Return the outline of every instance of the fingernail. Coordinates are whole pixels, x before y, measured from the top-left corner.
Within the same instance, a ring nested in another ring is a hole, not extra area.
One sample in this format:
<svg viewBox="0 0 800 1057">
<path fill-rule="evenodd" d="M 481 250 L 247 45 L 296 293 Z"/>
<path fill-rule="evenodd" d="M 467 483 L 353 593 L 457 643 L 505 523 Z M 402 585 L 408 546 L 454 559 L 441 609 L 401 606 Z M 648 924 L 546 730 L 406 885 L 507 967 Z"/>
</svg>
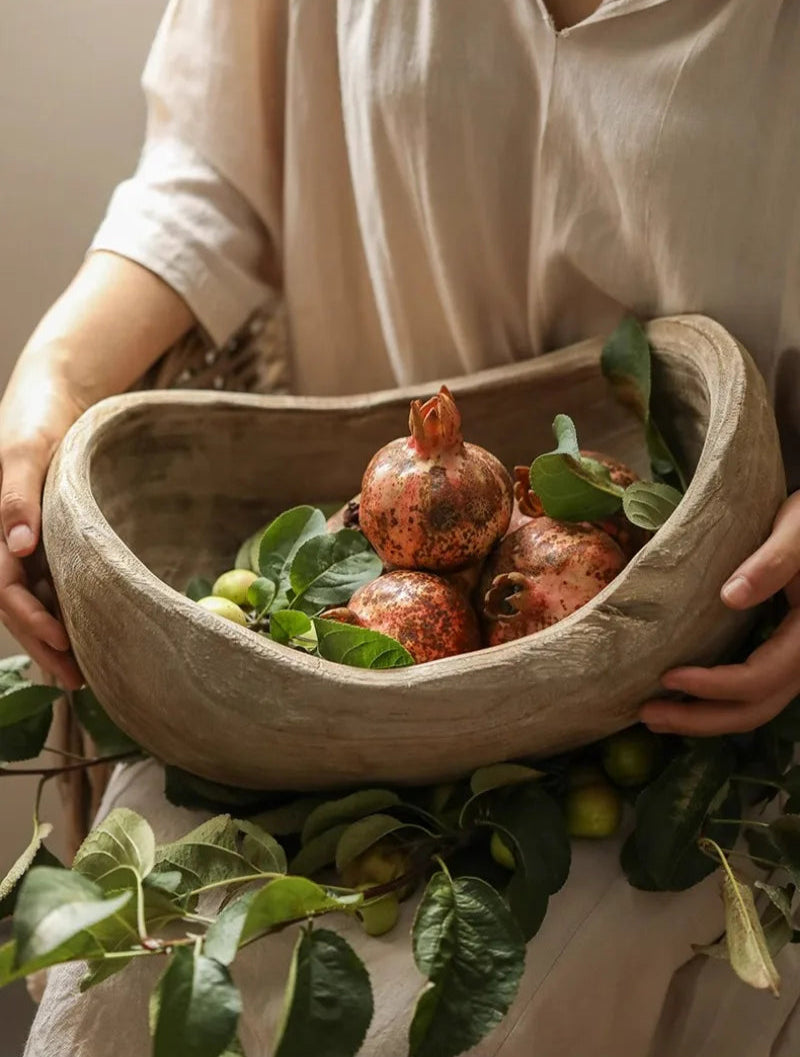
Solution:
<svg viewBox="0 0 800 1057">
<path fill-rule="evenodd" d="M 35 537 L 28 525 L 20 524 L 12 528 L 7 537 L 7 543 L 10 551 L 15 554 L 30 549 L 35 543 Z"/>
<path fill-rule="evenodd" d="M 722 598 L 724 602 L 735 606 L 746 605 L 750 597 L 750 587 L 746 579 L 740 576 L 736 576 L 727 582 L 723 587 L 721 591 Z"/>
</svg>

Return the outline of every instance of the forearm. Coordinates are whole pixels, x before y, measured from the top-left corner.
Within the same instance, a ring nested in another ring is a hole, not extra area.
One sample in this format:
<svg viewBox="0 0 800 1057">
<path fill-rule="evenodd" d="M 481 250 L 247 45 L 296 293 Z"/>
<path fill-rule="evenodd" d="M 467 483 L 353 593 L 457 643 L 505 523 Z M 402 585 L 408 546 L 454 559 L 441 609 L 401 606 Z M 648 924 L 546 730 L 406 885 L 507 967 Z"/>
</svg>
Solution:
<svg viewBox="0 0 800 1057">
<path fill-rule="evenodd" d="M 42 319 L 17 362 L 3 403 L 9 404 L 21 396 L 29 406 L 36 401 L 35 396 L 58 386 L 81 411 L 102 398 L 128 389 L 194 322 L 193 315 L 181 297 L 154 274 L 131 261 L 111 253 L 99 252 L 90 255 L 68 288 Z"/>
</svg>

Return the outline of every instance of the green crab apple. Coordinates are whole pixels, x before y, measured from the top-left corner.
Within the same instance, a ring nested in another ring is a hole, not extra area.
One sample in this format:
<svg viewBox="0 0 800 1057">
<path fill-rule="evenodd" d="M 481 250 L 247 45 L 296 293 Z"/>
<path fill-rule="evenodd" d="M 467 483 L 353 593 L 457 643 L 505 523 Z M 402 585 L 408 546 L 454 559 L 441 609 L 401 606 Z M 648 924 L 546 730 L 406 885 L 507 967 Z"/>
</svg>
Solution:
<svg viewBox="0 0 800 1057">
<path fill-rule="evenodd" d="M 623 802 L 620 793 L 609 783 L 604 781 L 592 783 L 571 788 L 567 793 L 565 804 L 567 828 L 571 837 L 601 838 L 609 837 L 617 831 L 621 822 Z"/>
<path fill-rule="evenodd" d="M 653 774 L 658 762 L 660 747 L 658 736 L 643 727 L 633 727 L 606 738 L 603 749 L 603 766 L 609 778 L 615 783 L 623 788 L 643 785 Z"/>
<path fill-rule="evenodd" d="M 246 626 L 247 622 L 246 616 L 240 607 L 228 599 L 218 596 L 212 595 L 199 599 L 198 604 L 208 611 L 242 626 Z"/>
<path fill-rule="evenodd" d="M 399 916 L 399 899 L 396 892 L 390 892 L 378 898 L 367 902 L 358 908 L 358 915 L 365 931 L 370 936 L 377 937 L 389 932 L 397 923 Z"/>
<path fill-rule="evenodd" d="M 244 569 L 233 569 L 222 574 L 215 582 L 212 589 L 212 596 L 220 597 L 228 600 L 239 606 L 248 605 L 248 589 L 258 577 L 254 572 Z"/>
</svg>

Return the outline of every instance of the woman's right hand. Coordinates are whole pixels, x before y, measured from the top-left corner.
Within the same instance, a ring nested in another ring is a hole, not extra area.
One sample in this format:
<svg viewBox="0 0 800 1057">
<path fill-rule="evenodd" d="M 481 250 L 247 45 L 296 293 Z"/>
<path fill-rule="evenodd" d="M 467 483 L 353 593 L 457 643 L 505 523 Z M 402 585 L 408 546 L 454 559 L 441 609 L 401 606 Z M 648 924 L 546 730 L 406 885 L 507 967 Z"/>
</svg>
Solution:
<svg viewBox="0 0 800 1057">
<path fill-rule="evenodd" d="M 0 407 L 0 618 L 31 658 L 68 690 L 80 687 L 84 681 L 71 653 L 65 627 L 42 603 L 35 569 L 41 532 L 41 499 L 45 477 L 53 455 L 68 429 L 86 408 L 105 397 L 127 390 L 196 320 L 180 296 L 153 273 L 128 259 L 98 250 L 89 255 L 74 280 L 41 321 L 17 363 Z"/>
<path fill-rule="evenodd" d="M 60 384 L 39 372 L 25 369 L 17 372 L 0 405 L 0 576 L 0 619 L 31 658 L 66 689 L 78 689 L 83 683 L 83 678 L 71 653 L 67 633 L 62 623 L 51 614 L 35 592 L 41 591 L 32 557 L 39 543 L 41 532 L 41 499 L 47 469 L 59 443 L 82 409 Z"/>
</svg>

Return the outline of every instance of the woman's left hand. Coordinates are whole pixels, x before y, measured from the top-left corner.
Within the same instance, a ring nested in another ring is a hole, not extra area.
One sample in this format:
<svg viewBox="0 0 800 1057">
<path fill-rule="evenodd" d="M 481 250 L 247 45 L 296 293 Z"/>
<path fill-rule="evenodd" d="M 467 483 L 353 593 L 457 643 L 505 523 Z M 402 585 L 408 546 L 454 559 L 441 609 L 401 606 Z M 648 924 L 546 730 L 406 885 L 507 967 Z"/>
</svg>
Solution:
<svg viewBox="0 0 800 1057">
<path fill-rule="evenodd" d="M 709 736 L 750 731 L 772 719 L 800 692 L 800 492 L 795 492 L 781 507 L 768 540 L 737 569 L 722 588 L 721 598 L 730 608 L 740 610 L 754 606 L 783 590 L 791 608 L 777 630 L 742 663 L 709 668 L 695 667 L 676 668 L 666 673 L 661 680 L 665 689 L 691 695 L 695 700 L 680 702 L 659 699 L 644 703 L 640 713 L 640 720 L 656 733 L 674 733 L 691 736 Z"/>
</svg>

